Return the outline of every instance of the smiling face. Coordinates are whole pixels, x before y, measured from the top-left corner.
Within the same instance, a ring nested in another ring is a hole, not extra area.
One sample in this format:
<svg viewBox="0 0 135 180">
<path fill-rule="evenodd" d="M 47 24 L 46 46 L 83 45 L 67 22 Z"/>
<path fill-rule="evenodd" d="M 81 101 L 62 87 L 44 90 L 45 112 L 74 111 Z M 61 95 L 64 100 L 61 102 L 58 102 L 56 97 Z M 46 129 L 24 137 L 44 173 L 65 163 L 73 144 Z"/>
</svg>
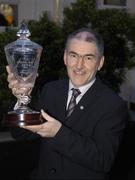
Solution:
<svg viewBox="0 0 135 180">
<path fill-rule="evenodd" d="M 64 54 L 64 64 L 66 65 L 68 74 L 69 77 L 75 87 L 79 87 L 83 85 L 88 84 L 95 76 L 97 71 L 100 70 L 103 65 L 104 61 L 104 57 L 102 56 L 101 58 L 99 55 L 98 49 L 95 43 L 93 42 L 88 42 L 80 39 L 74 38 L 69 42 L 69 44 Z"/>
</svg>

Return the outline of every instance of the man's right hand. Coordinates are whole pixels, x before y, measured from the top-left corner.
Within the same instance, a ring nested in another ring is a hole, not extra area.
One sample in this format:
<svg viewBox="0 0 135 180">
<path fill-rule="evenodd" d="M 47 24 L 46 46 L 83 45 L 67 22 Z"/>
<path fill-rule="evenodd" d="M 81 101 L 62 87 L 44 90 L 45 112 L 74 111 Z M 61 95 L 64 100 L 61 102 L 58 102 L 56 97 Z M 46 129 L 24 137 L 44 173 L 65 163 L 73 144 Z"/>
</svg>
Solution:
<svg viewBox="0 0 135 180">
<path fill-rule="evenodd" d="M 33 84 L 29 83 L 19 83 L 15 76 L 14 75 L 11 69 L 10 65 L 9 65 L 5 67 L 7 68 L 6 69 L 8 74 L 7 80 L 9 83 L 8 87 L 12 90 L 12 93 L 16 96 L 20 94 L 30 95 L 33 87 Z"/>
</svg>

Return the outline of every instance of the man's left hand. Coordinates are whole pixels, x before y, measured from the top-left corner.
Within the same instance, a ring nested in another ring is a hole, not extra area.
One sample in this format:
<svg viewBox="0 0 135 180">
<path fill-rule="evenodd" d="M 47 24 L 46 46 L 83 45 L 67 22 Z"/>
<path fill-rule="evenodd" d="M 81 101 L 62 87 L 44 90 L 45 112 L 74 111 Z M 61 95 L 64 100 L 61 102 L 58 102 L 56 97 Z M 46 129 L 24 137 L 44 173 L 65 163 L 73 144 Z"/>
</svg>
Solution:
<svg viewBox="0 0 135 180">
<path fill-rule="evenodd" d="M 61 127 L 62 126 L 61 122 L 60 122 L 54 118 L 52 117 L 42 110 L 41 111 L 42 116 L 46 121 L 46 122 L 40 125 L 24 126 L 22 127 L 25 129 L 32 131 L 34 133 L 36 133 L 43 137 L 54 137 L 57 133 Z"/>
</svg>

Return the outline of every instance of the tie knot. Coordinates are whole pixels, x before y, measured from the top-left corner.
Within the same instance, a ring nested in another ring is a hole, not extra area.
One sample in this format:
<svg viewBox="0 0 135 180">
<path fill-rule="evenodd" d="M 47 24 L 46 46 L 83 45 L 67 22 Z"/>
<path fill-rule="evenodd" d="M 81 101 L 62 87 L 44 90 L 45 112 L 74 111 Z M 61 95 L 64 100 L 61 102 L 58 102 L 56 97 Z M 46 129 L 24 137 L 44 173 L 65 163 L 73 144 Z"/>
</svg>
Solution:
<svg viewBox="0 0 135 180">
<path fill-rule="evenodd" d="M 80 90 L 78 89 L 72 88 L 72 97 L 73 95 L 76 99 L 77 97 L 77 96 L 81 94 Z"/>
</svg>

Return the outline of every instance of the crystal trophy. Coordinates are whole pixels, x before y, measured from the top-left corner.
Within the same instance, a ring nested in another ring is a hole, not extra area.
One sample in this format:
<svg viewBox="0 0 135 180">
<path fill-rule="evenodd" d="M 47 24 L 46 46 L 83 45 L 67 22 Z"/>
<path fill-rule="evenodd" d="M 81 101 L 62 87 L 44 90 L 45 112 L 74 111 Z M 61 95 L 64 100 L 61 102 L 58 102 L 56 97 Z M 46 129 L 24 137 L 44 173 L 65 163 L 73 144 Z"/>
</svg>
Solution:
<svg viewBox="0 0 135 180">
<path fill-rule="evenodd" d="M 19 31 L 18 31 L 16 35 L 20 37 L 15 41 L 5 46 L 5 52 L 7 60 L 8 63 L 10 68 L 14 75 L 15 79 L 16 81 L 17 79 L 17 91 L 12 94 L 17 98 L 17 102 L 15 106 L 13 111 L 8 112 L 6 118 L 6 124 L 10 126 L 15 126 L 34 125 L 40 124 L 42 123 L 42 119 L 39 112 L 33 110 L 27 105 L 29 104 L 31 99 L 30 93 L 28 90 L 29 85 L 31 88 L 31 90 L 34 86 L 37 75 L 40 57 L 42 52 L 42 46 L 38 45 L 38 44 L 31 41 L 28 37 L 30 36 L 30 32 L 27 27 L 27 25 L 23 22 L 20 27 Z"/>
</svg>

